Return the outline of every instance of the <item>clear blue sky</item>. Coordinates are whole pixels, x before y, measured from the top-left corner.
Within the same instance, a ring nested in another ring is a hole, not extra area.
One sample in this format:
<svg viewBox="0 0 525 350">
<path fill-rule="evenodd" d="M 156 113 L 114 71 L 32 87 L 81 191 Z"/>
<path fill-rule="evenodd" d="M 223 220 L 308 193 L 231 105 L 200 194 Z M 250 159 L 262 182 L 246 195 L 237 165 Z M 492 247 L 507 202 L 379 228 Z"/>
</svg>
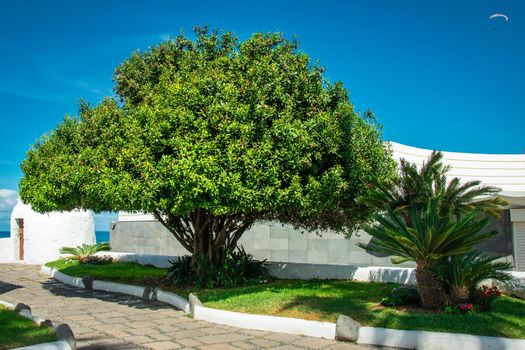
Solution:
<svg viewBox="0 0 525 350">
<path fill-rule="evenodd" d="M 42 134 L 53 129 L 66 113 L 77 113 L 76 101 L 82 97 L 95 103 L 112 92 L 112 73 L 114 68 L 135 50 L 145 50 L 170 35 L 175 36 L 182 30 L 191 35 L 192 26 L 208 24 L 213 28 L 235 31 L 242 39 L 257 31 L 280 31 L 289 37 L 297 36 L 303 50 L 327 68 L 327 75 L 332 81 L 341 80 L 350 91 L 350 96 L 359 111 L 373 110 L 384 127 L 385 139 L 425 148 L 455 151 L 493 153 L 523 153 L 525 146 L 525 1 L 515 0 L 435 0 L 283 1 L 120 1 L 12 1 L 2 1 L 0 8 L 0 185 L 0 230 L 7 229 L 1 211 L 8 212 L 6 189 L 15 190 L 21 174 L 19 166 L 29 145 Z M 493 12 L 509 15 L 509 21 L 488 19 Z"/>
</svg>

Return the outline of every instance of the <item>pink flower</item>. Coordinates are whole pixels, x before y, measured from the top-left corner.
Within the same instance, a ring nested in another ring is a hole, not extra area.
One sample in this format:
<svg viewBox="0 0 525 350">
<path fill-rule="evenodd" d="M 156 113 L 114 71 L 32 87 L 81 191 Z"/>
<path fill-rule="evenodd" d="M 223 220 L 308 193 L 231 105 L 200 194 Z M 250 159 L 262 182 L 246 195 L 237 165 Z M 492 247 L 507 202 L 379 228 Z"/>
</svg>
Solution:
<svg viewBox="0 0 525 350">
<path fill-rule="evenodd" d="M 468 310 L 471 310 L 473 306 L 472 302 L 471 304 L 470 302 L 467 306 Z"/>
</svg>

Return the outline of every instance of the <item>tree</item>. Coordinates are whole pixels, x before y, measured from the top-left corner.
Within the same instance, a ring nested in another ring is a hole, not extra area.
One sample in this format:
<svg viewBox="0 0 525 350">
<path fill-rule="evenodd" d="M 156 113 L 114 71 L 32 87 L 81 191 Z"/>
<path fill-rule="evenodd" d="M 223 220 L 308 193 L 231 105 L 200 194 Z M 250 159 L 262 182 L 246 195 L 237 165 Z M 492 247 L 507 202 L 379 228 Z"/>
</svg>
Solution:
<svg viewBox="0 0 525 350">
<path fill-rule="evenodd" d="M 423 210 L 414 205 L 410 207 L 407 216 L 403 217 L 398 213 L 391 209 L 377 217 L 377 222 L 364 229 L 373 237 L 368 245 L 360 243 L 361 247 L 367 250 L 392 256 L 395 263 L 414 261 L 416 265 L 416 278 L 423 306 L 430 307 L 441 307 L 445 302 L 445 295 L 442 285 L 434 274 L 442 259 L 468 253 L 479 243 L 497 234 L 497 231 L 483 232 L 481 229 L 488 225 L 489 218 L 479 219 L 479 211 L 473 210 L 457 219 L 454 215 L 439 215 L 438 201 L 434 200 L 428 203 Z"/>
<path fill-rule="evenodd" d="M 490 232 L 483 234 L 477 232 L 487 225 L 489 217 L 496 217 L 505 202 L 495 196 L 500 190 L 489 186 L 481 186 L 481 181 L 473 181 L 462 183 L 458 177 L 447 179 L 447 173 L 451 168 L 443 164 L 441 152 L 434 151 L 426 162 L 420 167 L 403 159 L 400 162 L 400 175 L 395 179 L 393 184 L 383 183 L 373 187 L 359 201 L 376 207 L 387 213 L 376 218 L 382 225 L 395 222 L 397 226 L 388 225 L 384 227 L 370 226 L 367 230 L 373 237 L 371 244 L 363 247 L 368 250 L 391 255 L 415 261 L 417 280 L 423 304 L 434 307 L 442 305 L 447 299 L 443 284 L 435 272 L 440 263 L 446 263 L 447 257 L 470 252 L 473 248 L 473 244 L 489 238 L 498 232 Z M 443 228 L 463 222 L 467 218 L 475 221 L 466 231 L 446 233 Z M 465 241 L 455 238 L 457 233 L 461 236 L 466 232 L 471 236 L 472 241 L 464 237 Z M 440 241 L 439 245 L 435 246 L 435 240 Z M 395 258 L 394 262 L 402 261 Z M 439 252 L 433 251 L 439 248 Z"/>
<path fill-rule="evenodd" d="M 225 249 L 233 249 L 244 232 L 257 220 L 278 220 L 306 230 L 328 229 L 349 233 L 369 219 L 375 207 L 355 201 L 375 182 L 390 181 L 396 166 L 381 139 L 381 131 L 371 113 L 360 114 L 355 111 L 341 83 L 330 84 L 323 76 L 324 68 L 312 63 L 307 55 L 299 51 L 297 42 L 286 40 L 280 33 L 256 34 L 242 43 L 231 33 L 210 32 L 205 28 L 196 28 L 194 42 L 183 36 L 164 42 L 144 53 L 135 53 L 116 69 L 114 80 L 119 100 L 108 98 L 95 107 L 82 102 L 78 118 L 67 116 L 59 126 L 32 147 L 22 165 L 24 175 L 20 183 L 20 196 L 38 211 L 85 209 L 152 213 L 192 255 L 194 268 L 198 271 L 197 257 L 204 256 L 211 262 L 217 260 Z"/>
</svg>

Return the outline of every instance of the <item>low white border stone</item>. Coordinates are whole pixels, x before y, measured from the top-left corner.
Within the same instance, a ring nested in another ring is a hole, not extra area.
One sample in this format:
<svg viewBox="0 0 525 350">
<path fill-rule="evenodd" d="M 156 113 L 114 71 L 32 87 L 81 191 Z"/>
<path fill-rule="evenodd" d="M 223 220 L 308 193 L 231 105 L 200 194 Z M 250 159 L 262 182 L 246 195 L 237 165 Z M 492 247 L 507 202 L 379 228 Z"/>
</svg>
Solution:
<svg viewBox="0 0 525 350">
<path fill-rule="evenodd" d="M 84 285 L 81 278 L 72 277 L 54 269 L 52 270 L 53 276 L 53 277 L 63 283 L 76 287 L 80 288 L 84 288 Z"/>
<path fill-rule="evenodd" d="M 335 323 L 315 321 L 275 316 L 248 314 L 236 312 L 215 309 L 197 305 L 194 305 L 194 319 L 201 320 L 232 326 L 248 329 L 278 332 L 291 334 L 304 335 L 329 339 L 335 339 L 336 327 Z"/>
<path fill-rule="evenodd" d="M 357 343 L 365 345 L 375 345 L 402 348 L 411 349 L 438 350 L 464 349 L 473 350 L 521 350 L 525 349 L 525 340 L 496 337 L 482 336 L 454 333 L 419 331 L 399 330 L 370 327 L 361 327 L 359 331 L 359 337 Z"/>
<path fill-rule="evenodd" d="M 112 292 L 130 295 L 142 298 L 144 295 L 145 287 L 129 285 L 120 283 L 103 281 L 97 280 L 93 280 L 92 289 L 97 290 L 102 290 L 108 292 Z"/>
<path fill-rule="evenodd" d="M 173 293 L 168 292 L 161 290 L 163 289 L 158 288 L 157 290 L 156 288 L 156 294 L 157 300 L 171 305 L 183 311 L 187 314 L 191 313 L 190 312 L 190 306 L 189 301 Z"/>
<path fill-rule="evenodd" d="M 33 345 L 14 349 L 11 350 L 70 350 L 72 349 L 67 341 L 56 341 L 56 342 L 52 342 Z"/>
</svg>

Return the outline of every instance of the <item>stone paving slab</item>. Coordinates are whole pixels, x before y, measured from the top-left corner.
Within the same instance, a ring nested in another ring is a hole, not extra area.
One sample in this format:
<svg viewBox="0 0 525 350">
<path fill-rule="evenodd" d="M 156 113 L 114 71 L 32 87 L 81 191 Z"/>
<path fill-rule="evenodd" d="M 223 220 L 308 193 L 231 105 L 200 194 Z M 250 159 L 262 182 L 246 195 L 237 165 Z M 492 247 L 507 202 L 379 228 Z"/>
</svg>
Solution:
<svg viewBox="0 0 525 350">
<path fill-rule="evenodd" d="M 40 273 L 39 266 L 14 264 L 0 264 L 0 299 L 10 302 L 22 302 L 31 306 L 33 313 L 39 316 L 70 325 L 77 339 L 77 348 L 81 350 L 110 349 L 122 350 L 133 349 L 146 349 L 167 350 L 171 349 L 220 350 L 258 349 L 291 350 L 321 349 L 326 350 L 362 350 L 375 348 L 310 337 L 243 329 L 194 320 L 190 318 L 181 311 L 157 301 L 152 302 L 125 295 L 79 289 L 63 284 Z"/>
</svg>

